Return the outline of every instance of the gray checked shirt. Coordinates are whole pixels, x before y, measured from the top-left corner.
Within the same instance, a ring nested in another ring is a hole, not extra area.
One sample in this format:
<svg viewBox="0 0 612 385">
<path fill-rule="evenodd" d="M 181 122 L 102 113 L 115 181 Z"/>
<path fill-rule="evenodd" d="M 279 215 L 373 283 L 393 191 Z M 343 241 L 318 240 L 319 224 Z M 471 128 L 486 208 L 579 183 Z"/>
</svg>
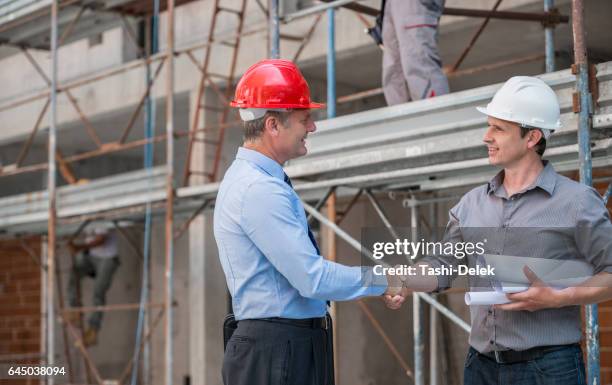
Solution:
<svg viewBox="0 0 612 385">
<path fill-rule="evenodd" d="M 446 229 L 445 239 L 450 241 L 477 242 L 486 239 L 485 253 L 491 254 L 559 259 L 575 259 L 589 262 L 596 272 L 612 272 L 612 223 L 600 195 L 592 188 L 578 183 L 556 173 L 551 164 L 544 160 L 545 167 L 534 183 L 523 191 L 508 197 L 503 184 L 503 170 L 487 184 L 469 191 L 449 213 L 450 219 Z M 579 305 L 555 309 L 546 309 L 532 312 L 495 310 L 490 306 L 470 306 L 471 324 L 470 345 L 482 353 L 497 350 L 523 350 L 538 346 L 569 344 L 579 342 L 581 337 L 581 318 Z M 452 256 L 424 257 L 432 267 L 450 265 L 456 268 L 460 264 L 473 262 L 458 259 Z M 454 276 L 438 276 L 438 290 L 444 290 L 450 287 Z M 474 282 L 469 282 L 473 290 L 482 290 L 482 286 L 474 288 Z"/>
</svg>

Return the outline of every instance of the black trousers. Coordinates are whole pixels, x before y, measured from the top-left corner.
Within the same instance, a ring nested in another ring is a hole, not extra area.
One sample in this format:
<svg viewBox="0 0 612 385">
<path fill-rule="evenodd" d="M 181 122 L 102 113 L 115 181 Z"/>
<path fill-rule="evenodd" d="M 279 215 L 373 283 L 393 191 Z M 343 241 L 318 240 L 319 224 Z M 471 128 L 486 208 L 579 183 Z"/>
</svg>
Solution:
<svg viewBox="0 0 612 385">
<path fill-rule="evenodd" d="M 314 329 L 287 324 L 261 320 L 242 320 L 228 342 L 225 353 L 222 370 L 223 384 L 231 385 L 333 385 L 333 358 L 331 329 Z"/>
</svg>

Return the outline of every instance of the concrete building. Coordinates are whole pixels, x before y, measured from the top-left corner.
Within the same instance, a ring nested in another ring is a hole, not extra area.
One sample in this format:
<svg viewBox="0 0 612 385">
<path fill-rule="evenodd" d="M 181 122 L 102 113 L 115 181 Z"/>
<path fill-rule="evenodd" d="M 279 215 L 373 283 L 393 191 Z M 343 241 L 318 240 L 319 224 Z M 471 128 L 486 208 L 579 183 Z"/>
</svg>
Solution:
<svg viewBox="0 0 612 385">
<path fill-rule="evenodd" d="M 485 125 L 471 107 L 491 97 L 498 84 L 513 75 L 545 74 L 543 25 L 539 22 L 493 18 L 457 72 L 449 76 L 452 95 L 386 108 L 380 91 L 361 98 L 345 97 L 381 87 L 381 51 L 363 31 L 374 19 L 343 8 L 336 12 L 337 93 L 339 118 L 326 120 L 325 110 L 318 112 L 319 133 L 313 136 L 308 157 L 288 164 L 287 172 L 304 183 L 413 169 L 415 173 L 389 178 L 385 190 L 373 190 L 394 226 L 413 226 L 412 214 L 436 228 L 445 224 L 448 210 L 463 191 L 491 176 L 492 169 L 480 161 L 483 151 L 477 147 Z M 118 151 L 117 142 L 142 144 L 145 128 L 144 108 L 148 77 L 142 56 L 148 26 L 138 14 L 138 1 L 80 1 L 61 7 L 59 37 L 68 36 L 58 50 L 57 147 L 71 171 L 59 176 L 58 233 L 61 238 L 72 234 L 84 219 L 123 219 L 127 235 L 120 243 L 121 266 L 109 293 L 108 304 L 138 303 L 142 283 L 143 203 L 153 202 L 150 278 L 151 285 L 149 325 L 153 328 L 165 291 L 165 244 L 163 208 L 166 149 L 163 138 L 153 141 L 153 175 L 143 172 L 143 147 L 137 145 Z M 225 92 L 240 19 L 234 12 L 220 12 L 213 36 L 230 44 L 215 44 L 210 52 L 209 79 L 200 101 L 198 90 L 215 0 L 179 1 L 175 11 L 174 105 L 176 210 L 175 229 L 182 234 L 174 242 L 173 384 L 215 385 L 221 383 L 222 341 L 221 325 L 227 310 L 228 296 L 213 237 L 211 206 L 198 213 L 183 233 L 180 228 L 215 188 L 206 174 L 223 175 L 243 137 L 232 111 L 221 143 L 218 124 L 224 107 L 217 94 Z M 24 7 L 0 12 L 0 85 L 0 230 L 3 234 L 0 252 L 10 256 L 0 288 L 0 343 L 2 356 L 45 353 L 44 275 L 17 260 L 31 258 L 21 245 L 25 242 L 32 255 L 42 261 L 46 231 L 46 169 L 35 165 L 46 162 L 49 114 L 47 104 L 50 67 L 48 1 L 22 2 Z M 337 384 L 400 384 L 414 381 L 406 372 L 406 365 L 414 371 L 413 310 L 410 305 L 395 313 L 385 309 L 382 302 L 372 298 L 361 303 L 337 304 Z M 597 187 L 605 189 L 611 176 L 612 68 L 612 48 L 608 41 L 612 3 L 605 0 L 590 0 L 584 9 L 589 62 L 599 64 L 599 100 L 594 119 L 594 173 Z M 576 177 L 578 168 L 576 144 L 577 120 L 571 105 L 573 51 L 571 22 L 555 25 L 556 72 L 545 75 L 562 100 L 564 128 L 552 142 L 551 157 L 566 174 Z M 318 21 L 315 15 L 281 24 L 281 58 L 293 59 L 299 51 L 298 64 L 310 82 L 314 100 L 326 101 L 327 15 Z M 467 332 L 433 311 L 422 318 L 425 335 L 438 337 L 425 344 L 427 383 L 461 384 L 462 364 L 467 347 Z M 103 380 L 120 380 L 135 350 L 137 309 L 108 311 L 98 344 L 88 351 Z M 268 56 L 268 19 L 260 1 L 246 0 L 243 29 L 237 56 L 234 80 L 254 62 Z M 438 41 L 445 67 L 453 65 L 484 19 L 480 17 L 442 16 Z M 359 184 L 350 182 L 337 189 L 336 207 L 353 206 L 342 219 L 342 229 L 358 240 L 363 227 L 382 226 L 375 209 L 364 195 L 350 204 Z M 164 384 L 166 336 L 161 321 L 151 334 L 150 355 L 139 376 L 141 383 Z M 160 53 L 150 67 L 153 74 L 163 64 L 150 91 L 155 136 L 164 135 L 166 124 L 166 62 Z M 86 365 L 59 321 L 54 330 L 56 363 L 71 357 L 74 381 L 80 384 L 87 375 Z M 323 247 L 345 264 L 360 264 L 359 253 L 321 226 L 317 232 Z M 601 307 L 602 383 L 612 383 L 612 342 L 609 328 L 612 308 Z M 498 11 L 542 13 L 541 0 L 506 0 Z M 469 317 L 462 293 L 449 293 L 436 298 L 465 320 Z M 65 290 L 71 260 L 62 241 L 57 251 L 59 290 Z M 447 0 L 446 8 L 491 10 L 494 0 Z M 280 11 L 289 14 L 313 6 L 313 0 L 283 0 Z M 166 52 L 168 21 L 164 10 L 159 17 L 159 53 Z M 191 152 L 191 175 L 185 180 L 189 130 L 209 128 L 198 133 Z M 328 185 L 302 191 L 304 201 L 317 202 Z M 571 0 L 556 0 L 555 5 L 561 15 L 571 15 Z M 220 0 L 224 8 L 239 10 L 243 0 Z M 409 211 L 413 199 L 435 203 Z M 366 0 L 358 3 L 377 9 L 380 1 Z M 381 330 L 388 336 L 397 353 L 382 341 Z M 24 157 L 23 143 L 31 136 L 31 148 Z M 82 287 L 85 300 L 92 289 L 89 282 Z M 15 169 L 32 166 L 33 172 L 17 173 Z M 195 110 L 206 104 L 196 123 Z M 17 304 L 7 299 L 16 295 L 21 299 Z M 219 167 L 213 168 L 219 147 Z M 36 135 L 31 134 L 40 119 Z"/>
</svg>

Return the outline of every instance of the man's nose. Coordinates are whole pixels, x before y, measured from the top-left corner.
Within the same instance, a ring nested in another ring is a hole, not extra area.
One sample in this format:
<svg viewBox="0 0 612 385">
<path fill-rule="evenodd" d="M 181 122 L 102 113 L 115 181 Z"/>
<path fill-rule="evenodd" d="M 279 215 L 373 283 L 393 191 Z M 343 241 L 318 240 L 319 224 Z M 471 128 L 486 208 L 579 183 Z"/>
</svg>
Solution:
<svg viewBox="0 0 612 385">
<path fill-rule="evenodd" d="M 307 131 L 310 132 L 315 132 L 317 128 L 316 129 L 316 125 L 313 120 L 311 124 L 308 128 Z"/>
<path fill-rule="evenodd" d="M 491 133 L 492 130 L 490 126 L 489 126 L 485 132 L 485 133 L 483 137 L 483 142 L 488 144 L 493 142 L 493 139 Z"/>
</svg>

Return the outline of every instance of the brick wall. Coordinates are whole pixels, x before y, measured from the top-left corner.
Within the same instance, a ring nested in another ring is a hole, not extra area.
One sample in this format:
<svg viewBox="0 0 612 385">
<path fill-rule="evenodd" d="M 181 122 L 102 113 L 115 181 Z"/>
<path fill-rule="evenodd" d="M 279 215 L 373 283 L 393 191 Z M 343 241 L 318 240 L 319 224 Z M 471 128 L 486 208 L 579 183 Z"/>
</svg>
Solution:
<svg viewBox="0 0 612 385">
<path fill-rule="evenodd" d="M 612 300 L 599 305 L 600 336 L 600 346 L 601 368 L 601 381 L 602 385 L 608 385 L 612 384 Z"/>
<path fill-rule="evenodd" d="M 601 376 L 601 381 L 602 385 L 612 385 L 612 301 L 609 301 L 599 304 L 600 337 Z M 593 178 L 604 177 L 612 175 L 612 171 L 594 171 Z M 596 183 L 595 186 L 602 196 L 608 185 L 608 181 L 603 183 Z M 607 206 L 612 216 L 612 199 L 610 199 Z"/>
<path fill-rule="evenodd" d="M 40 344 L 41 332 L 40 328 L 41 318 L 40 309 L 41 272 L 38 264 L 23 248 L 20 241 L 14 240 L 0 241 L 0 355 L 3 364 L 24 363 L 37 363 L 36 359 L 25 360 L 5 359 L 10 355 L 34 355 L 40 353 Z M 40 255 L 40 240 L 36 238 L 31 238 L 24 241 L 33 252 L 38 259 Z M 23 385 L 38 384 L 38 381 L 30 380 L 1 380 L 2 385 Z"/>
</svg>

